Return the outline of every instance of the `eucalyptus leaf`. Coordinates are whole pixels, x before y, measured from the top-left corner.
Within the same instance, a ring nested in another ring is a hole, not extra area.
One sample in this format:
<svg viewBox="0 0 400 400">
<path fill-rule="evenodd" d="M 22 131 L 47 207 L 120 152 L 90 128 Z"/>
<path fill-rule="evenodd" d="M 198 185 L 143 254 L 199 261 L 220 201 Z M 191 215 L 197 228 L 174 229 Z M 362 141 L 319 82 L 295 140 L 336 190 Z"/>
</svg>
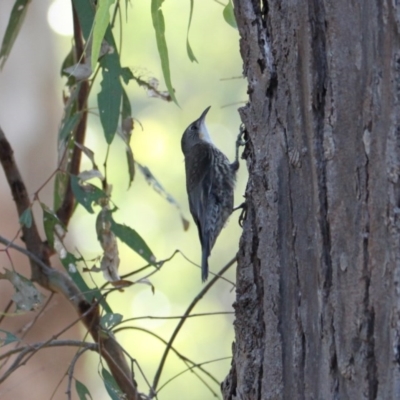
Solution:
<svg viewBox="0 0 400 400">
<path fill-rule="evenodd" d="M 5 346 L 5 345 L 21 340 L 13 334 L 9 332 L 2 329 L 0 329 L 0 347 Z"/>
<path fill-rule="evenodd" d="M 14 287 L 15 291 L 14 296 L 13 294 L 12 299 L 16 305 L 17 311 L 27 311 L 36 310 L 40 304 L 42 304 L 44 297 L 33 284 L 30 280 L 19 274 L 14 271 L 3 269 L 6 271 L 4 273 L 0 273 L 0 279 L 9 280 Z"/>
<path fill-rule="evenodd" d="M 102 0 L 98 2 L 98 7 L 95 16 L 94 20 L 94 24 L 92 38 L 91 63 L 91 69 L 94 70 L 96 64 L 99 57 L 102 42 L 109 23 L 109 10 L 111 6 L 116 0 Z"/>
<path fill-rule="evenodd" d="M 125 89 L 123 89 L 122 96 L 122 101 L 121 120 L 122 118 L 121 127 L 121 131 L 117 131 L 121 134 L 120 135 L 126 146 L 126 152 L 128 169 L 129 179 L 129 188 L 133 181 L 135 173 L 135 166 L 133 153 L 130 144 L 131 133 L 133 129 L 133 123 L 132 112 L 130 102 Z"/>
<path fill-rule="evenodd" d="M 128 226 L 124 225 L 118 223 L 113 220 L 110 211 L 111 225 L 111 231 L 123 242 L 134 251 L 138 254 L 150 264 L 155 265 L 156 259 L 152 252 L 146 243 L 138 233 L 133 229 Z"/>
<path fill-rule="evenodd" d="M 93 299 L 96 299 L 104 309 L 106 313 L 111 313 L 112 315 L 112 310 L 106 301 L 99 289 L 91 289 L 86 283 L 82 276 L 77 267 L 77 262 L 79 261 L 73 254 L 66 251 L 65 248 L 65 255 L 60 258 L 63 266 L 73 281 L 78 287 L 85 297 L 89 304 L 93 303 Z"/>
<path fill-rule="evenodd" d="M 21 215 L 19 219 L 19 221 L 22 226 L 26 226 L 27 228 L 31 228 L 33 219 L 32 217 L 32 213 L 31 208 L 27 208 Z"/>
<path fill-rule="evenodd" d="M 53 205 L 54 209 L 58 211 L 62 205 L 66 191 L 68 183 L 69 183 L 68 176 L 66 173 L 62 172 L 57 172 L 55 179 L 54 190 L 54 201 Z"/>
<path fill-rule="evenodd" d="M 46 237 L 51 248 L 53 248 L 54 244 L 54 238 L 55 226 L 60 225 L 64 231 L 66 230 L 64 225 L 61 222 L 53 210 L 52 210 L 43 203 L 40 203 L 43 211 L 43 221 L 44 229 L 46 236 Z"/>
<path fill-rule="evenodd" d="M 75 388 L 80 400 L 88 400 L 88 398 L 92 399 L 92 397 L 87 387 L 81 382 L 77 380 L 75 380 Z"/>
<path fill-rule="evenodd" d="M 100 323 L 103 328 L 107 330 L 111 330 L 114 326 L 120 323 L 123 319 L 123 315 L 122 315 L 118 313 L 107 313 L 101 317 Z"/>
<path fill-rule="evenodd" d="M 102 370 L 102 374 L 104 382 L 105 387 L 108 393 L 112 400 L 120 400 L 125 397 L 114 378 L 113 377 L 107 370 L 103 368 Z"/>
<path fill-rule="evenodd" d="M 0 69 L 2 69 L 4 65 L 7 60 L 17 36 L 19 32 L 27 12 L 28 6 L 31 0 L 16 0 L 12 9 L 6 30 L 4 36 L 0 50 Z"/>
<path fill-rule="evenodd" d="M 83 35 L 86 41 L 89 40 L 93 25 L 94 20 L 95 12 L 93 5 L 93 0 L 72 0 L 73 6 L 78 16 L 81 29 L 82 29 Z"/>
<path fill-rule="evenodd" d="M 190 10 L 188 27 L 187 31 L 186 44 L 188 56 L 191 62 L 198 62 L 190 45 L 189 40 L 189 32 L 191 24 L 193 11 L 194 5 L 194 0 L 190 0 Z"/>
<path fill-rule="evenodd" d="M 120 80 L 121 68 L 119 62 L 119 58 L 118 54 L 114 53 L 112 54 L 108 54 L 101 58 L 100 63 L 102 70 L 102 75 L 101 90 L 98 96 L 98 106 L 100 115 L 100 119 L 106 140 L 109 145 L 112 141 L 117 130 L 122 98 L 122 86 Z"/>
<path fill-rule="evenodd" d="M 103 198 L 107 197 L 105 193 L 100 189 L 93 185 L 89 184 L 81 185 L 80 180 L 77 176 L 71 174 L 71 187 L 74 195 L 78 203 L 82 205 L 89 213 L 94 213 L 92 206 L 93 202 L 96 202 Z"/>
<path fill-rule="evenodd" d="M 223 16 L 226 22 L 232 27 L 236 29 L 237 29 L 237 25 L 236 20 L 234 13 L 234 9 L 233 7 L 232 0 L 229 0 L 228 4 L 224 7 L 223 14 Z"/>
<path fill-rule="evenodd" d="M 163 14 L 161 8 L 161 6 L 164 0 L 152 0 L 151 5 L 151 10 L 153 26 L 155 30 L 157 46 L 161 62 L 161 65 L 165 83 L 168 91 L 173 101 L 178 105 L 179 105 L 175 96 L 175 93 L 172 85 L 171 78 L 169 62 L 168 50 L 165 35 L 165 23 Z"/>
<path fill-rule="evenodd" d="M 72 134 L 79 122 L 81 118 L 81 112 L 79 112 L 69 116 L 65 119 L 62 122 L 59 133 L 59 139 L 60 141 L 64 141 Z"/>
</svg>

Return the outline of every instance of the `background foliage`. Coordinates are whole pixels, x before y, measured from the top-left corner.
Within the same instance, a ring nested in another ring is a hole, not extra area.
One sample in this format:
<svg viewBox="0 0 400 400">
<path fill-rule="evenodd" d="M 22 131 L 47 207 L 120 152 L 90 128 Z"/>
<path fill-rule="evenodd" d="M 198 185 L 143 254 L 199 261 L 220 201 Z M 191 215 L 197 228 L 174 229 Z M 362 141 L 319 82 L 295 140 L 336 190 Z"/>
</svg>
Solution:
<svg viewBox="0 0 400 400">
<path fill-rule="evenodd" d="M 170 0 L 162 4 L 165 23 L 172 85 L 179 105 L 148 97 L 144 89 L 131 80 L 127 90 L 135 122 L 131 145 L 136 160 L 143 166 L 147 166 L 162 185 L 180 204 L 183 216 L 191 222 L 189 230 L 184 232 L 179 211 L 151 189 L 142 175 L 137 170 L 132 186 L 128 189 L 129 178 L 127 170 L 124 143 L 117 137 L 112 144 L 108 164 L 107 177 L 113 188 L 113 200 L 118 207 L 114 217 L 116 221 L 130 226 L 140 233 L 159 260 L 169 258 L 177 248 L 196 263 L 200 261 L 200 248 L 196 230 L 189 215 L 185 190 L 183 159 L 180 148 L 180 139 L 184 129 L 209 105 L 213 106 L 208 118 L 209 129 L 217 145 L 232 159 L 239 120 L 235 106 L 227 105 L 245 100 L 245 83 L 240 79 L 227 79 L 241 74 L 237 31 L 225 22 L 223 16 L 224 6 L 214 1 L 195 2 L 189 35 L 192 52 L 199 63 L 191 62 L 187 54 L 187 33 L 191 1 Z M 57 134 L 63 111 L 60 94 L 67 78 L 56 75 L 71 46 L 71 38 L 52 32 L 46 19 L 47 9 L 52 3 L 31 4 L 19 36 L 0 77 L 0 117 L 3 129 L 8 133 L 23 175 L 27 180 L 31 193 L 35 192 L 55 168 Z M 151 278 L 154 294 L 149 285 L 134 285 L 122 292 L 116 292 L 107 298 L 112 309 L 127 318 L 146 316 L 179 316 L 201 288 L 200 271 L 178 254 Z M 121 54 L 121 65 L 129 67 L 135 76 L 148 80 L 153 77 L 160 81 L 159 90 L 165 90 L 149 2 L 132 1 L 117 20 L 114 36 Z M 217 358 L 230 356 L 233 336 L 231 316 L 194 317 L 186 322 L 175 343 L 181 352 L 200 363 Z M 86 260 L 94 259 L 102 252 L 95 231 L 96 214 L 90 214 L 79 205 L 69 226 L 68 248 L 83 255 Z M 139 363 L 147 378 L 151 381 L 165 345 L 140 331 L 126 330 L 117 335 L 121 344 Z M 88 101 L 93 113 L 89 116 L 86 146 L 94 151 L 97 164 L 102 165 L 107 150 L 97 108 L 97 95 L 101 89 L 98 81 Z M 217 271 L 236 254 L 239 232 L 235 214 L 219 239 L 210 260 L 211 271 Z M 160 399 L 176 398 L 178 392 L 182 398 L 198 399 L 211 398 L 210 391 L 190 372 L 160 391 Z M 194 312 L 232 311 L 233 293 L 230 283 L 219 282 L 199 304 Z M 86 375 L 77 376 L 89 389 L 94 399 L 105 393 L 97 375 L 98 355 L 92 354 L 84 357 Z M 8 237 L 17 232 L 15 216 L 6 217 L 13 207 L 9 193 L 2 179 L 1 184 L 2 223 L 1 234 Z M 130 322 L 131 326 L 150 329 L 167 340 L 178 321 L 141 319 Z M 120 243 L 121 275 L 146 264 L 143 259 Z M 170 356 L 160 384 L 185 369 L 185 365 L 174 356 Z M 20 375 L 19 379 L 29 380 L 54 368 L 48 361 Z M 220 381 L 225 377 L 230 365 L 230 359 L 207 365 Z M 0 23 L 0 34 L 2 38 L 13 1 L 4 2 Z M 14 398 L 20 389 L 7 381 L 2 387 L 2 398 Z M 236 195 L 236 203 L 240 202 L 244 187 L 244 168 L 242 164 Z M 52 190 L 49 184 L 42 190 L 41 201 L 52 206 Z M 57 383 L 51 379 L 49 385 L 38 398 L 49 398 Z M 102 274 L 84 275 L 88 282 L 105 283 Z M 24 316 L 14 318 L 10 323 L 13 328 L 24 326 L 27 320 Z M 84 157 L 81 170 L 91 169 L 91 161 Z M 7 257 L 0 253 L 1 267 L 9 264 Z M 135 373 L 140 388 L 146 388 L 143 378 Z M 68 10 L 58 14 L 63 21 L 70 15 Z M 33 213 L 41 219 L 41 211 L 35 206 Z M 45 329 L 41 329 L 45 338 L 52 334 Z M 233 268 L 227 276 L 234 280 Z"/>
</svg>

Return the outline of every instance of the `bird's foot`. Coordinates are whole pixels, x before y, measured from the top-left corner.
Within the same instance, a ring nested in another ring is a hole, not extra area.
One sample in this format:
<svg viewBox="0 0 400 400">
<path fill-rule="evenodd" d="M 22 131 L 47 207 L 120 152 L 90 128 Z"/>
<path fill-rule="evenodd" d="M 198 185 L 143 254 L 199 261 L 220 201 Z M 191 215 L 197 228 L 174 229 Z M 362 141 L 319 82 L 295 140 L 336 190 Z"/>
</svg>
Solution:
<svg viewBox="0 0 400 400">
<path fill-rule="evenodd" d="M 246 218 L 247 214 L 247 205 L 245 201 L 238 206 L 234 208 L 233 208 L 232 212 L 236 211 L 237 210 L 241 209 L 241 213 L 240 213 L 238 221 L 240 226 L 243 227 L 243 223 Z"/>
<path fill-rule="evenodd" d="M 246 140 L 243 138 L 246 132 L 246 129 L 244 124 L 242 123 L 240 126 L 240 131 L 237 137 L 236 142 L 236 146 L 237 150 L 240 146 L 245 146 L 248 140 Z"/>
</svg>

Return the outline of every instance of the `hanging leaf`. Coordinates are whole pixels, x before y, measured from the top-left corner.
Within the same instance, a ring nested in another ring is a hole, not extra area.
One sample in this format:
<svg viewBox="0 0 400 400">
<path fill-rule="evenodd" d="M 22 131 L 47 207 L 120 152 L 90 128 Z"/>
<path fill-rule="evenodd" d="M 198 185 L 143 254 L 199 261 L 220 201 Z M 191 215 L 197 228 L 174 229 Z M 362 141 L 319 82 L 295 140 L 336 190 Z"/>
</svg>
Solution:
<svg viewBox="0 0 400 400">
<path fill-rule="evenodd" d="M 80 400 L 88 400 L 88 396 L 91 400 L 92 398 L 92 397 L 87 387 L 81 382 L 77 380 L 75 380 L 75 388 Z"/>
<path fill-rule="evenodd" d="M 1 347 L 14 342 L 19 341 L 19 338 L 17 337 L 13 334 L 2 329 L 0 329 L 0 347 Z"/>
<path fill-rule="evenodd" d="M 185 232 L 189 227 L 189 221 L 184 217 L 179 204 L 163 187 L 154 176 L 147 166 L 143 166 L 138 163 L 136 163 L 140 170 L 144 176 L 148 184 L 158 193 L 163 197 L 171 204 L 177 208 L 180 214 L 181 219 Z"/>
<path fill-rule="evenodd" d="M 116 222 L 112 219 L 111 213 L 109 210 L 109 217 L 111 221 L 111 229 L 114 234 L 123 242 L 129 247 L 143 258 L 150 264 L 155 265 L 156 259 L 152 252 L 140 235 L 133 229 L 125 225 L 120 224 Z"/>
<path fill-rule="evenodd" d="M 1 47 L 0 52 L 0 69 L 2 69 L 4 65 L 7 60 L 12 48 L 16 38 L 19 32 L 27 12 L 28 6 L 31 0 L 16 0 L 12 10 L 10 16 Z"/>
<path fill-rule="evenodd" d="M 67 186 L 69 182 L 68 180 L 68 176 L 66 173 L 62 172 L 58 172 L 56 175 L 55 179 L 54 190 L 54 201 L 53 208 L 58 211 L 61 206 L 63 202 L 66 191 Z"/>
<path fill-rule="evenodd" d="M 22 226 L 26 226 L 27 228 L 31 228 L 32 224 L 32 213 L 31 208 L 27 208 L 21 215 L 19 219 L 19 221 Z"/>
<path fill-rule="evenodd" d="M 126 152 L 128 168 L 129 180 L 129 188 L 133 181 L 135 173 L 135 169 L 134 158 L 132 150 L 130 146 L 130 139 L 132 134 L 133 126 L 134 126 L 133 121 L 130 102 L 125 89 L 123 89 L 122 96 L 121 124 L 121 131 L 117 131 L 120 135 L 126 146 Z"/>
<path fill-rule="evenodd" d="M 100 325 L 106 330 L 110 330 L 116 325 L 120 323 L 123 319 L 123 315 L 116 313 L 108 313 L 101 317 Z"/>
<path fill-rule="evenodd" d="M 120 262 L 118 247 L 116 236 L 111 229 L 110 210 L 109 212 L 108 206 L 103 207 L 96 220 L 96 229 L 97 237 L 103 250 L 103 254 L 100 265 L 100 268 L 103 273 L 105 279 L 110 282 L 120 281 L 121 279 L 118 273 L 118 270 Z"/>
<path fill-rule="evenodd" d="M 72 0 L 73 6 L 77 13 L 79 21 L 85 40 L 88 41 L 92 30 L 94 19 L 95 12 L 93 6 L 93 0 Z"/>
<path fill-rule="evenodd" d="M 190 45 L 189 40 L 189 32 L 191 24 L 193 11 L 194 5 L 194 0 L 190 0 L 190 10 L 188 27 L 187 32 L 186 44 L 188 56 L 191 62 L 198 62 Z"/>
<path fill-rule="evenodd" d="M 161 6 L 164 0 L 152 0 L 151 5 L 152 20 L 154 29 L 155 29 L 157 46 L 161 62 L 161 65 L 165 83 L 169 93 L 173 101 L 178 105 L 179 105 L 175 96 L 174 90 L 172 85 L 170 73 L 169 59 L 167 45 L 165 37 L 165 24 Z"/>
<path fill-rule="evenodd" d="M 12 299 L 16 305 L 17 311 L 29 311 L 37 309 L 39 305 L 43 302 L 44 297 L 37 289 L 30 280 L 19 274 L 14 271 L 12 271 L 5 269 L 5 273 L 0 273 L 0 279 L 9 280 L 14 287 L 15 291 L 14 296 L 13 294 Z"/>
<path fill-rule="evenodd" d="M 54 247 L 56 250 L 62 264 L 65 269 L 70 277 L 84 295 L 86 299 L 89 303 L 92 303 L 93 299 L 96 299 L 107 313 L 112 313 L 112 311 L 99 289 L 96 288 L 94 289 L 89 288 L 79 271 L 77 267 L 77 263 L 79 260 L 72 253 L 68 252 L 63 243 L 55 235 L 55 242 Z"/>
<path fill-rule="evenodd" d="M 81 118 L 82 113 L 78 112 L 70 116 L 65 120 L 62 122 L 59 133 L 59 140 L 65 141 L 74 131 L 79 122 Z"/>
<path fill-rule="evenodd" d="M 96 64 L 99 57 L 101 45 L 107 28 L 109 23 L 109 10 L 111 6 L 115 0 L 103 0 L 98 2 L 98 7 L 95 15 L 92 39 L 91 60 L 91 69 L 94 70 Z"/>
<path fill-rule="evenodd" d="M 82 185 L 79 183 L 80 179 L 75 175 L 71 175 L 71 187 L 74 195 L 78 203 L 82 205 L 89 213 L 94 213 L 92 206 L 93 202 L 97 202 L 101 199 L 107 197 L 105 193 L 100 189 L 93 185 L 89 184 Z"/>
<path fill-rule="evenodd" d="M 80 172 L 78 176 L 81 181 L 84 182 L 94 178 L 97 178 L 101 180 L 102 182 L 104 179 L 104 178 L 101 172 L 97 169 L 93 169 L 88 171 L 87 170 Z"/>
<path fill-rule="evenodd" d="M 100 115 L 100 119 L 106 140 L 109 145 L 112 141 L 117 130 L 122 96 L 122 86 L 120 80 L 121 69 L 119 62 L 118 54 L 112 53 L 114 54 L 108 54 L 101 58 L 100 63 L 102 70 L 102 75 L 101 90 L 98 96 L 98 106 Z"/>
<path fill-rule="evenodd" d="M 237 25 L 234 13 L 234 9 L 233 7 L 232 0 L 229 0 L 228 4 L 224 7 L 223 14 L 223 16 L 226 22 L 232 27 L 236 29 L 237 29 Z"/>
<path fill-rule="evenodd" d="M 92 163 L 93 169 L 99 170 L 95 162 L 94 156 L 94 152 L 85 146 L 79 143 L 75 142 L 75 145 L 82 150 L 82 151 L 89 159 Z"/>
<path fill-rule="evenodd" d="M 120 400 L 124 398 L 125 396 L 120 389 L 117 383 L 113 377 L 108 371 L 103 368 L 102 371 L 102 375 L 104 380 L 104 384 L 107 391 L 112 400 Z"/>
<path fill-rule="evenodd" d="M 51 248 L 53 248 L 54 244 L 54 233 L 57 225 L 59 225 L 63 231 L 67 231 L 65 227 L 58 218 L 54 211 L 52 210 L 43 203 L 40 203 L 41 206 L 43 211 L 43 219 L 44 229 L 46 236 L 46 237 Z"/>
</svg>

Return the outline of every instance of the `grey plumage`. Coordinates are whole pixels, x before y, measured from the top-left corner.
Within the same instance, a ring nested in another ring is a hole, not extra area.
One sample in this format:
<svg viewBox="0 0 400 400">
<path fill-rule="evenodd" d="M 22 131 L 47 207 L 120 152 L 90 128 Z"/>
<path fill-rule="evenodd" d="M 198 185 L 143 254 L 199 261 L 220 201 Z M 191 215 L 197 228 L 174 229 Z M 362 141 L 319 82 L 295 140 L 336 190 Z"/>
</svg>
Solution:
<svg viewBox="0 0 400 400">
<path fill-rule="evenodd" d="M 233 194 L 237 172 L 239 165 L 238 160 L 231 164 L 228 159 L 212 142 L 205 124 L 205 117 L 210 108 L 209 106 L 196 121 L 189 125 L 182 136 L 181 145 L 185 160 L 186 182 L 190 211 L 197 226 L 202 248 L 202 281 L 206 280 L 208 276 L 208 258 L 219 234 L 233 210 Z"/>
</svg>

